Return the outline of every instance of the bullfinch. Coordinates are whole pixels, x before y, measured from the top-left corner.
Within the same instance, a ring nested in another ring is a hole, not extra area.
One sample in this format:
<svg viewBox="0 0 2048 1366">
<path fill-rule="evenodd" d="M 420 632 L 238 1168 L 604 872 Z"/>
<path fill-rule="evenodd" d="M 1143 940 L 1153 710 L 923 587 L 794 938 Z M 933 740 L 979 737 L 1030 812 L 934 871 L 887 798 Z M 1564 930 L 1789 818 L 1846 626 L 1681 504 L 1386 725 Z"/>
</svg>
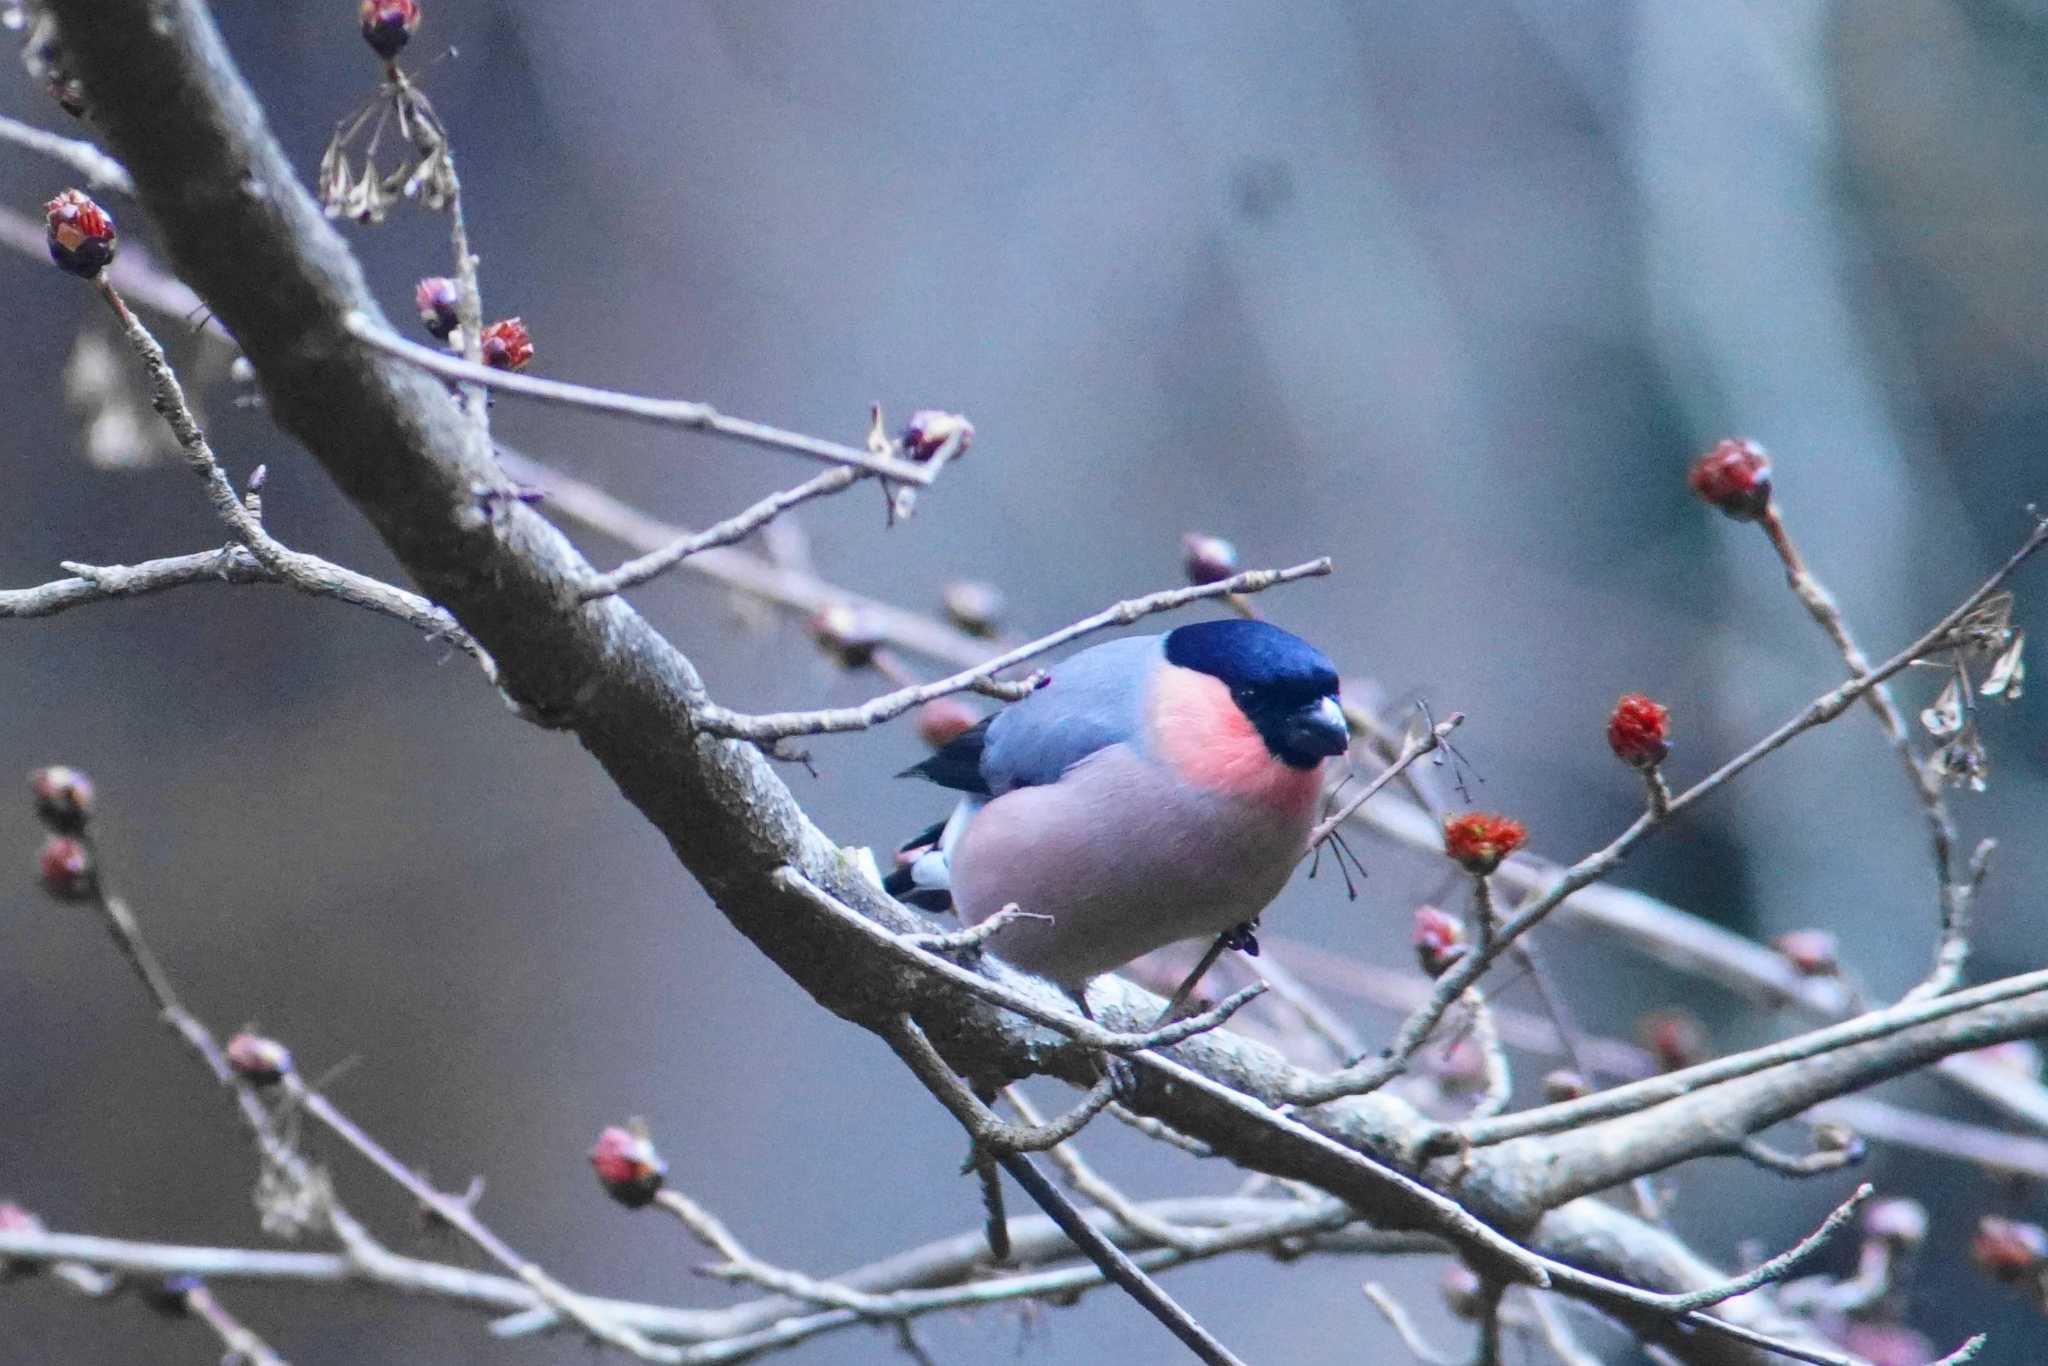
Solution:
<svg viewBox="0 0 2048 1366">
<path fill-rule="evenodd" d="M 1002 957 L 1077 994 L 1089 979 L 1174 941 L 1219 934 L 1256 920 L 1305 853 L 1318 810 L 1325 761 L 1349 751 L 1335 668 L 1322 653 L 1291 633 L 1259 620 L 1218 620 L 1093 646 L 1054 666 L 1045 685 L 964 733 L 900 776 L 916 776 L 966 795 L 949 818 L 905 846 L 905 859 L 885 882 L 892 894 L 929 910 L 951 905 L 966 924 L 978 924 L 1011 903 L 1037 916 L 998 929 L 989 946 Z"/>
</svg>

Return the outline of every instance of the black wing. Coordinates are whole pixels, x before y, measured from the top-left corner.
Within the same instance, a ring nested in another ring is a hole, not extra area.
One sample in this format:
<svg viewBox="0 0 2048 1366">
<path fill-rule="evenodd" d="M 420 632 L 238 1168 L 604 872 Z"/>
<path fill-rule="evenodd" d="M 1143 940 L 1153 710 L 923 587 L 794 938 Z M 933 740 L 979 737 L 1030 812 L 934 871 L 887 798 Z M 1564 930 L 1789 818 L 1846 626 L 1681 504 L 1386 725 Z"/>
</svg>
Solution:
<svg viewBox="0 0 2048 1366">
<path fill-rule="evenodd" d="M 994 794 L 981 768 L 989 726 L 995 718 L 990 716 L 963 732 L 925 760 L 902 771 L 897 777 L 919 777 L 943 787 L 982 797 L 990 797 Z"/>
</svg>

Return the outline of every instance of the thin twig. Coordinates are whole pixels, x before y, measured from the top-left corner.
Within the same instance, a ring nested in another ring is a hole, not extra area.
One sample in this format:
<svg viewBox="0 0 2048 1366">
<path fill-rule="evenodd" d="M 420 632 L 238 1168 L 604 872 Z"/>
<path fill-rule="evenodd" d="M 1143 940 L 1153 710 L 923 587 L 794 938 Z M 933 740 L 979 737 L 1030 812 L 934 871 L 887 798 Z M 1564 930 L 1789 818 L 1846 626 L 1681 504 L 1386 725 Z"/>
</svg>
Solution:
<svg viewBox="0 0 2048 1366">
<path fill-rule="evenodd" d="M 125 195 L 134 194 L 134 184 L 126 168 L 89 141 L 64 137 L 32 126 L 10 117 L 0 116 L 0 139 L 61 162 L 79 173 L 93 187 L 111 189 Z"/>
<path fill-rule="evenodd" d="M 1025 993 L 982 976 L 916 946 L 845 905 L 793 867 L 785 866 L 774 874 L 777 881 L 903 961 L 993 1003 L 1060 1032 L 1080 1044 L 1110 1052 L 1127 1053 L 1173 1045 L 1217 1027 L 1266 990 L 1263 983 L 1256 983 L 1235 993 L 1208 1011 L 1156 1029 L 1133 1034 L 1109 1030 L 1071 1011 L 1054 1008 Z"/>
<path fill-rule="evenodd" d="M 996 1158 L 1008 1172 L 1099 1268 L 1208 1366 L 1243 1366 L 1242 1361 L 1154 1282 L 1134 1260 L 1098 1232 L 1025 1155 L 1013 1152 Z"/>
<path fill-rule="evenodd" d="M 1400 751 L 1382 772 L 1374 778 L 1357 794 L 1314 827 L 1307 843 L 1312 848 L 1328 837 L 1389 783 L 1399 777 L 1419 758 L 1437 749 L 1465 720 L 1464 713 L 1454 712 L 1423 734 L 1405 740 Z"/>
<path fill-rule="evenodd" d="M 380 351 L 442 377 L 483 386 L 537 401 L 627 417 L 655 424 L 706 431 L 743 443 L 848 466 L 920 486 L 931 482 L 929 469 L 913 462 L 723 414 L 709 404 L 688 400 L 650 397 L 494 369 L 402 338 L 364 313 L 349 313 L 343 323 L 353 336 Z"/>
<path fill-rule="evenodd" d="M 185 1310 L 203 1322 L 218 1338 L 227 1354 L 222 1360 L 239 1362 L 244 1366 L 288 1366 L 285 1360 L 260 1337 L 224 1307 L 208 1287 L 202 1283 L 195 1283 L 183 1290 L 182 1301 Z"/>
<path fill-rule="evenodd" d="M 1866 1182 L 1834 1209 L 1815 1230 L 1786 1251 L 1759 1264 L 1748 1272 L 1717 1285 L 1692 1292 L 1658 1297 L 1667 1313 L 1682 1314 L 1703 1309 L 1784 1279 L 1821 1249 L 1824 1244 L 1850 1222 L 1856 1212 L 1874 1193 L 1875 1187 Z"/>
<path fill-rule="evenodd" d="M 655 551 L 626 562 L 613 571 L 590 579 L 577 590 L 580 601 L 591 601 L 646 583 L 693 555 L 739 541 L 790 508 L 807 501 L 841 491 L 866 475 L 860 470 L 841 468 L 822 473 L 799 485 L 769 495 L 734 516 L 701 531 L 677 539 Z"/>
<path fill-rule="evenodd" d="M 772 1292 L 818 1304 L 849 1309 L 868 1317 L 878 1316 L 878 1298 L 764 1262 L 745 1248 L 720 1219 L 671 1186 L 656 1192 L 654 1203 L 675 1216 L 699 1241 L 723 1258 L 724 1263 L 701 1269 L 707 1274 L 723 1280 L 743 1281 Z"/>
<path fill-rule="evenodd" d="M 1364 1295 L 1386 1320 L 1409 1353 L 1426 1366 L 1455 1366 L 1455 1358 L 1435 1348 L 1424 1338 L 1403 1306 L 1379 1283 L 1367 1280 L 1362 1286 Z"/>
<path fill-rule="evenodd" d="M 1913 993 L 1916 997 L 1939 994 L 1959 982 L 1967 955 L 1970 884 L 1953 877 L 1952 862 L 1957 833 L 1939 778 L 1915 751 L 1910 729 L 1889 688 L 1880 683 L 1865 694 L 1865 700 L 1904 767 L 1927 823 L 1938 888 L 1940 919 L 1934 968 Z M 1767 504 L 1758 522 L 1784 567 L 1790 589 L 1835 645 L 1852 678 L 1868 673 L 1870 662 L 1856 642 L 1834 597 L 1809 570 L 1791 540 L 1775 499 Z"/>
<path fill-rule="evenodd" d="M 678 1353 L 653 1342 L 636 1329 L 607 1317 L 590 1299 L 568 1289 L 538 1265 L 515 1251 L 477 1217 L 469 1201 L 439 1191 L 402 1163 L 328 1099 L 292 1072 L 282 1078 L 293 1106 L 312 1117 L 448 1225 L 460 1232 L 500 1266 L 533 1288 L 536 1294 L 596 1339 L 645 1360 L 674 1363 L 683 1360 Z"/>
<path fill-rule="evenodd" d="M 994 681 L 996 674 L 1096 631 L 1132 623 L 1146 616 L 1232 593 L 1253 593 L 1285 583 L 1332 573 L 1334 563 L 1326 557 L 1285 569 L 1250 571 L 1213 583 L 1168 590 L 1117 603 L 1093 615 L 944 678 L 895 690 L 855 707 L 750 715 L 705 702 L 693 710 L 693 720 L 699 729 L 721 736 L 763 742 L 799 736 L 861 730 L 885 722 L 929 701 Z"/>
<path fill-rule="evenodd" d="M 433 640 L 444 641 L 487 666 L 489 657 L 446 611 L 408 591 L 310 555 L 294 551 L 294 573 L 283 577 L 259 563 L 246 547 L 238 544 L 219 549 L 125 565 L 100 566 L 64 561 L 72 577 L 20 589 L 0 589 L 0 618 L 30 618 L 52 615 L 76 607 L 193 585 L 212 584 L 280 584 L 310 595 L 334 599 L 398 620 Z"/>
<path fill-rule="evenodd" d="M 1575 1099 L 1464 1127 L 1460 1133 L 1471 1147 L 1482 1147 L 1525 1136 L 1555 1132 L 1629 1114 L 1693 1094 L 1714 1085 L 1884 1037 L 1971 1010 L 2048 991 L 2048 969 L 2008 978 L 1944 997 L 1902 1003 L 1785 1040 Z"/>
<path fill-rule="evenodd" d="M 1202 1244 L 1201 1232 L 1181 1229 L 1167 1221 L 1154 1218 L 1099 1174 L 1071 1141 L 1049 1148 L 1047 1155 L 1073 1189 L 1100 1208 L 1115 1216 L 1122 1224 L 1144 1234 L 1150 1240 L 1184 1254 L 1194 1253 Z M 1004 1096 L 1027 1125 L 1040 1126 L 1045 1122 L 1018 1085 L 1005 1088 Z"/>
</svg>

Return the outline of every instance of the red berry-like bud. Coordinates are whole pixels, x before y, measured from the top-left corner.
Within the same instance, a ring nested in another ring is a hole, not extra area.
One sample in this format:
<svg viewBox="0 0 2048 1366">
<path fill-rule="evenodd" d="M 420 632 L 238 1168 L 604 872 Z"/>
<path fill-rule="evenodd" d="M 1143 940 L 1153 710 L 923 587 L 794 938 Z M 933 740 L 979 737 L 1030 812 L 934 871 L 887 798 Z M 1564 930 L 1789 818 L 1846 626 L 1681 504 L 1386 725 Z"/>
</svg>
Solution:
<svg viewBox="0 0 2048 1366">
<path fill-rule="evenodd" d="M 1635 768 L 1648 769 L 1660 764 L 1668 756 L 1670 730 L 1668 709 L 1639 694 L 1626 694 L 1619 699 L 1610 717 L 1607 729 L 1608 742 L 1616 756 Z"/>
<path fill-rule="evenodd" d="M 1693 463 L 1688 476 L 1689 485 L 1698 497 L 1737 521 L 1753 521 L 1762 515 L 1771 500 L 1771 469 L 1768 455 L 1760 445 L 1747 440 L 1725 439 Z"/>
<path fill-rule="evenodd" d="M 515 372 L 524 368 L 532 359 L 534 351 L 529 331 L 521 318 L 514 317 L 494 322 L 484 327 L 479 339 L 483 363 L 493 368 Z"/>
<path fill-rule="evenodd" d="M 1480 1279 L 1472 1270 L 1461 1262 L 1454 1262 L 1446 1267 L 1440 1278 L 1440 1291 L 1447 1309 L 1454 1316 L 1468 1321 L 1477 1319 L 1483 1310 L 1484 1304 Z"/>
<path fill-rule="evenodd" d="M 993 636 L 997 631 L 1006 606 L 1003 594 L 992 585 L 974 581 L 953 581 L 942 589 L 943 608 L 955 625 L 969 634 L 981 637 Z"/>
<path fill-rule="evenodd" d="M 1466 955 L 1467 948 L 1462 927 L 1456 919 L 1434 907 L 1425 905 L 1418 908 L 1413 914 L 1412 940 L 1422 971 L 1433 977 L 1441 976 Z"/>
<path fill-rule="evenodd" d="M 1233 543 L 1223 538 L 1202 533 L 1190 532 L 1182 536 L 1183 566 L 1185 576 L 1191 584 L 1204 585 L 1229 578 L 1238 571 L 1238 553 Z"/>
<path fill-rule="evenodd" d="M 867 613 L 848 603 L 833 603 L 821 609 L 809 621 L 808 628 L 817 646 L 844 667 L 851 669 L 863 668 L 872 663 L 876 653 L 886 642 L 878 626 Z"/>
<path fill-rule="evenodd" d="M 95 278 L 115 258 L 117 238 L 112 220 L 92 199 L 77 189 L 67 189 L 45 205 L 48 248 L 53 262 L 63 270 L 84 278 Z"/>
<path fill-rule="evenodd" d="M 653 1146 L 647 1132 L 636 1122 L 631 1128 L 615 1126 L 604 1129 L 590 1152 L 589 1160 L 602 1186 L 613 1199 L 628 1208 L 637 1209 L 650 1203 L 663 1185 L 668 1166 Z"/>
<path fill-rule="evenodd" d="M 1900 1248 L 1918 1247 L 1926 1238 L 1929 1220 L 1925 1207 L 1917 1201 L 1906 1198 L 1893 1198 L 1875 1202 L 1867 1209 L 1862 1221 L 1865 1234 Z"/>
<path fill-rule="evenodd" d="M 62 901 L 83 901 L 91 899 L 96 889 L 96 875 L 90 852 L 80 840 L 69 836 L 53 835 L 45 843 L 40 853 L 39 867 L 42 886 L 51 896 Z"/>
<path fill-rule="evenodd" d="M 2000 1280 L 2010 1282 L 2023 1280 L 2038 1273 L 2048 1256 L 2048 1236 L 2038 1225 L 1994 1216 L 1983 1216 L 1971 1241 L 1970 1256 L 1980 1269 Z"/>
<path fill-rule="evenodd" d="M 49 829 L 60 834 L 78 834 L 83 830 L 92 813 L 94 802 L 94 790 L 90 779 L 83 773 L 67 766 L 55 765 L 35 771 L 30 778 L 30 787 L 38 816 Z"/>
<path fill-rule="evenodd" d="M 292 1057 L 287 1047 L 275 1040 L 244 1031 L 232 1036 L 225 1048 L 225 1055 L 232 1071 L 238 1076 L 259 1087 L 273 1085 L 293 1070 Z"/>
<path fill-rule="evenodd" d="M 361 29 L 366 43 L 386 62 L 394 60 L 407 44 L 419 25 L 422 15 L 416 0 L 363 0 L 360 7 Z"/>
<path fill-rule="evenodd" d="M 1852 1355 L 1872 1366 L 1925 1366 L 1940 1359 L 1940 1352 L 1927 1337 L 1906 1326 L 1888 1322 L 1851 1321 L 1843 1326 L 1839 1341 Z"/>
<path fill-rule="evenodd" d="M 901 437 L 904 454 L 909 459 L 922 462 L 933 458 L 947 441 L 955 436 L 959 438 L 954 458 L 965 453 L 974 436 L 974 427 L 964 416 L 939 410 L 920 410 L 913 413 Z"/>
<path fill-rule="evenodd" d="M 47 90 L 54 101 L 67 113 L 76 118 L 84 118 L 88 109 L 85 90 L 82 82 L 75 77 L 62 73 L 52 73 L 47 82 Z"/>
<path fill-rule="evenodd" d="M 1558 1069 L 1547 1073 L 1540 1082 L 1542 1093 L 1547 1103 L 1560 1103 L 1581 1098 L 1589 1094 L 1592 1088 L 1584 1076 L 1568 1069 Z"/>
<path fill-rule="evenodd" d="M 1645 1014 L 1637 1020 L 1636 1033 L 1643 1047 L 1653 1055 L 1662 1071 L 1677 1071 L 1701 1061 L 1706 1051 L 1706 1032 L 1697 1018 L 1682 1010 L 1666 1010 Z"/>
<path fill-rule="evenodd" d="M 426 277 L 417 282 L 415 290 L 415 304 L 425 330 L 438 340 L 446 340 L 455 330 L 459 324 L 457 311 L 459 295 L 458 283 L 449 277 Z"/>
<path fill-rule="evenodd" d="M 940 749 L 976 724 L 981 718 L 974 708 L 954 697 L 944 697 L 926 703 L 918 710 L 916 728 L 920 739 L 933 749 Z"/>
<path fill-rule="evenodd" d="M 1803 929 L 1786 933 L 1772 941 L 1772 946 L 1798 974 L 1809 977 L 1829 977 L 1839 973 L 1838 940 L 1834 934 L 1820 929 Z"/>
<path fill-rule="evenodd" d="M 0 1202 L 0 1234 L 39 1235 L 47 1231 L 43 1221 L 33 1213 L 12 1202 Z M 16 1260 L 0 1257 L 0 1280 L 33 1274 L 40 1269 L 40 1264 L 26 1259 Z"/>
<path fill-rule="evenodd" d="M 1475 875 L 1483 876 L 1492 873 L 1503 859 L 1526 842 L 1526 828 L 1519 822 L 1497 814 L 1470 812 L 1445 818 L 1443 825 L 1444 848 L 1447 855 Z"/>
</svg>

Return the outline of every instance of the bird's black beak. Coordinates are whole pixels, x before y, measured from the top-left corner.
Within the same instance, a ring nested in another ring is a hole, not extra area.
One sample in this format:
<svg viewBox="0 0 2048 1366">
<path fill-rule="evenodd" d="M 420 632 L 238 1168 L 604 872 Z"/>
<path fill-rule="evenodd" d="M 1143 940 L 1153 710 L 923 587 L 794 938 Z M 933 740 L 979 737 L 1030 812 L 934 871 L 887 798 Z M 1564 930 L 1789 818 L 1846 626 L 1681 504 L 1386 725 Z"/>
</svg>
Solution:
<svg viewBox="0 0 2048 1366">
<path fill-rule="evenodd" d="M 1351 737 L 1342 708 L 1335 697 L 1324 696 L 1312 705 L 1287 715 L 1282 724 L 1285 751 L 1319 759 L 1348 753 Z"/>
</svg>

